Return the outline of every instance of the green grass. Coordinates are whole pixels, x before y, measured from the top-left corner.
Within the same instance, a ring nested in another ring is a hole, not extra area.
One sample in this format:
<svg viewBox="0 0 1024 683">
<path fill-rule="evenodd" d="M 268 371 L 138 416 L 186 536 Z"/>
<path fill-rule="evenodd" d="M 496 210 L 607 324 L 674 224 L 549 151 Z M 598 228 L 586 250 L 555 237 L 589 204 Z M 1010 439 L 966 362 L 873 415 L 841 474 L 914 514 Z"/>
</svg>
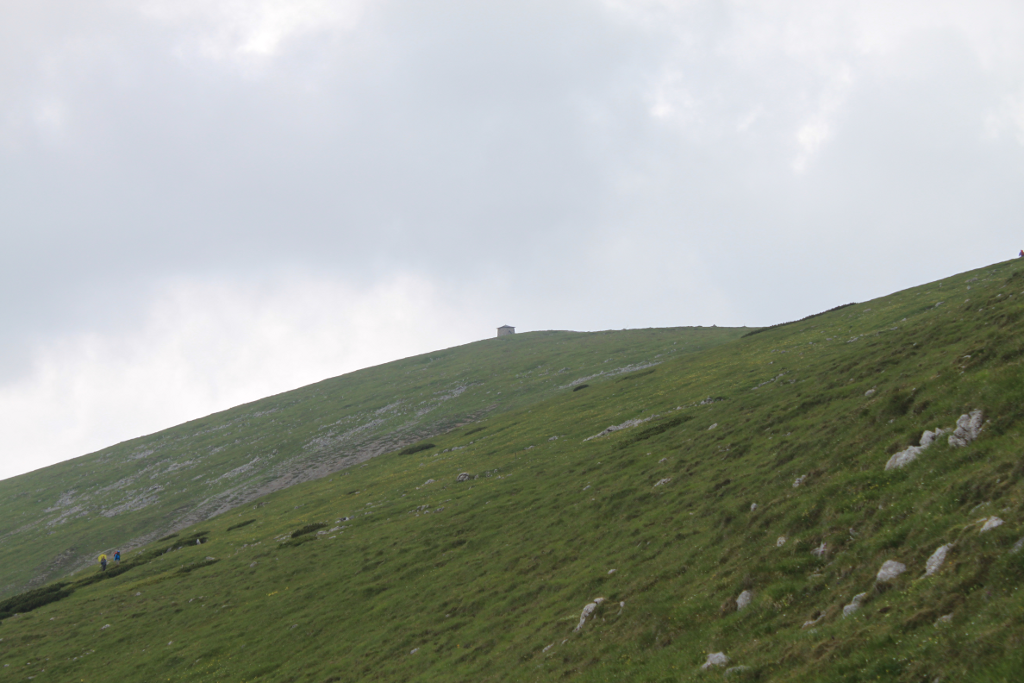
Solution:
<svg viewBox="0 0 1024 683">
<path fill-rule="evenodd" d="M 1024 472 L 1022 461 L 1024 269 L 1015 260 L 835 311 L 667 360 L 654 367 L 541 393 L 477 422 L 428 437 L 434 448 L 401 455 L 408 444 L 329 477 L 295 485 L 128 555 L 131 571 L 75 589 L 68 597 L 1 623 L 0 681 L 46 676 L 54 680 L 251 681 L 666 681 L 723 679 L 725 670 L 701 671 L 707 653 L 721 651 L 746 669 L 728 680 L 817 681 L 1015 681 L 1024 666 L 1024 552 L 1011 552 L 1021 536 Z M 988 419 L 979 440 L 960 450 L 938 441 L 905 470 L 884 472 L 889 455 L 976 408 Z M 890 585 L 876 586 L 873 575 L 888 558 L 905 563 L 909 570 Z M 954 544 L 940 573 L 924 579 L 924 563 L 938 545 Z M 584 605 L 599 596 L 607 599 L 580 632 L 573 632 Z M 862 591 L 869 594 L 862 610 L 844 620 L 841 608 Z M 650 421 L 585 442 L 610 425 L 650 417 Z M 995 514 L 1006 523 L 980 534 L 978 520 Z M 733 601 L 743 589 L 755 594 L 750 606 L 738 612 Z M 824 542 L 829 550 L 820 558 L 809 552 Z M 953 623 L 935 626 L 948 613 Z"/>
<path fill-rule="evenodd" d="M 398 449 L 426 447 L 425 439 L 517 409 L 547 397 L 571 391 L 572 383 L 586 376 L 595 385 L 629 373 L 631 369 L 699 351 L 740 337 L 745 328 L 673 328 L 600 333 L 538 332 L 491 339 L 381 365 L 244 405 L 0 483 L 0 599 L 93 563 L 98 553 L 132 549 L 215 515 L 254 501 L 269 492 L 355 466 L 371 456 Z"/>
</svg>

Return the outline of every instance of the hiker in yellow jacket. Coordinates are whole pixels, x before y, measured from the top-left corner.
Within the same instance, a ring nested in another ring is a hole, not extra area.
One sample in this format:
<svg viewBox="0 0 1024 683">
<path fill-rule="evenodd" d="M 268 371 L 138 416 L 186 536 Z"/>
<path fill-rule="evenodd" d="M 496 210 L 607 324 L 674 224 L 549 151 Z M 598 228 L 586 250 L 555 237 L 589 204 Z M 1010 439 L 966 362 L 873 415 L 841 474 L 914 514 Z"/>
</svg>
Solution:
<svg viewBox="0 0 1024 683">
<path fill-rule="evenodd" d="M 105 554 L 101 554 L 98 559 L 102 569 L 102 571 L 106 571 L 107 561 L 107 557 Z"/>
</svg>

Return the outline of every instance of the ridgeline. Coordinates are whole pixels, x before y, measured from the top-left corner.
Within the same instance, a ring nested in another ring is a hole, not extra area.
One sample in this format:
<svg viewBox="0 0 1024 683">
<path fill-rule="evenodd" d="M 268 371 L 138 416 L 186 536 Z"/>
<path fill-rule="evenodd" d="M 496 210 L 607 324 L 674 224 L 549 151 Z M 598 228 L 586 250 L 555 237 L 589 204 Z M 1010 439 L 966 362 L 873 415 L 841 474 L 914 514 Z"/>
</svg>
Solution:
<svg viewBox="0 0 1024 683">
<path fill-rule="evenodd" d="M 394 681 L 747 681 L 1016 681 L 1024 667 L 1024 467 L 1021 432 L 1024 421 L 1024 264 L 1014 260 L 765 330 L 689 328 L 594 333 L 546 332 L 503 337 L 387 364 L 272 397 L 0 483 L 0 680 L 100 681 L 108 680 L 317 682 Z M 118 547 L 121 564 L 100 573 L 94 556 Z"/>
</svg>

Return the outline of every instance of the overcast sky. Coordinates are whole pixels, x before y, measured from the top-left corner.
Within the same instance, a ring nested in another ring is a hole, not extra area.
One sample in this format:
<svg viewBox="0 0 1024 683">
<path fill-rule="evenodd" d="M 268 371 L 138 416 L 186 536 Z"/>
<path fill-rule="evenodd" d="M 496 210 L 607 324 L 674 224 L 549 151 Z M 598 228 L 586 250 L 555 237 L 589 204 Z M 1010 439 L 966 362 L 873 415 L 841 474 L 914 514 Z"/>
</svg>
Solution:
<svg viewBox="0 0 1024 683">
<path fill-rule="evenodd" d="M 489 337 L 501 323 L 527 330 L 776 323 L 1014 257 L 1024 242 L 1024 2 L 925 1 L 480 0 L 0 0 L 0 479 L 261 397 L 380 362 Z"/>
</svg>

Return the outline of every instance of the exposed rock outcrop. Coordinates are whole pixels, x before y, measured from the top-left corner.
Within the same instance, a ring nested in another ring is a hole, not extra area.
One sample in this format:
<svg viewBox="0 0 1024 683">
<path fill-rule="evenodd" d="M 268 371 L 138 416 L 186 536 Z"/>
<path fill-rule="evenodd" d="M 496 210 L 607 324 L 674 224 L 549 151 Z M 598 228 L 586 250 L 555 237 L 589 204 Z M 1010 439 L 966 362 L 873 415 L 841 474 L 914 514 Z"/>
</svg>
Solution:
<svg viewBox="0 0 1024 683">
<path fill-rule="evenodd" d="M 876 582 L 885 583 L 893 580 L 906 571 L 906 566 L 902 563 L 892 560 L 887 560 L 879 570 L 876 576 Z"/>
<path fill-rule="evenodd" d="M 926 562 L 926 569 L 925 576 L 930 576 L 938 572 L 944 563 L 948 552 L 952 548 L 952 544 L 946 544 L 936 549 Z"/>
<path fill-rule="evenodd" d="M 983 414 L 981 410 L 975 410 L 967 414 L 961 415 L 957 421 L 957 425 L 952 435 L 949 436 L 948 441 L 949 445 L 953 447 L 962 447 L 966 446 L 977 438 L 983 426 Z"/>
<path fill-rule="evenodd" d="M 729 658 L 722 652 L 707 654 L 707 661 L 702 665 L 702 669 L 707 670 L 713 667 L 722 667 L 729 663 Z"/>
</svg>

